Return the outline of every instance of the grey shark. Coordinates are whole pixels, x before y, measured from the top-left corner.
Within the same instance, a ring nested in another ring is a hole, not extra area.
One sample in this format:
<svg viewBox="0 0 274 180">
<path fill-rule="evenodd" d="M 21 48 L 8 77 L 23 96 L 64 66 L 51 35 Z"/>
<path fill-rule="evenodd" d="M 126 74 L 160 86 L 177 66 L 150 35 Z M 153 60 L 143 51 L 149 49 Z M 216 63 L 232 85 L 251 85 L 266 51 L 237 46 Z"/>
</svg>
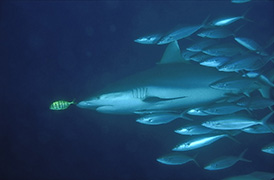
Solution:
<svg viewBox="0 0 274 180">
<path fill-rule="evenodd" d="M 181 111 L 186 108 L 200 107 L 206 105 L 211 104 L 219 100 L 223 99 L 227 96 L 226 91 L 212 88 L 209 85 L 221 79 L 229 77 L 244 78 L 233 72 L 220 72 L 214 68 L 203 67 L 198 64 L 194 64 L 187 61 L 182 58 L 177 41 L 174 41 L 168 45 L 166 50 L 160 62 L 153 68 L 126 78 L 118 82 L 113 84 L 94 96 L 77 104 L 78 107 L 92 109 L 102 113 L 119 114 L 139 114 L 175 111 Z"/>
</svg>

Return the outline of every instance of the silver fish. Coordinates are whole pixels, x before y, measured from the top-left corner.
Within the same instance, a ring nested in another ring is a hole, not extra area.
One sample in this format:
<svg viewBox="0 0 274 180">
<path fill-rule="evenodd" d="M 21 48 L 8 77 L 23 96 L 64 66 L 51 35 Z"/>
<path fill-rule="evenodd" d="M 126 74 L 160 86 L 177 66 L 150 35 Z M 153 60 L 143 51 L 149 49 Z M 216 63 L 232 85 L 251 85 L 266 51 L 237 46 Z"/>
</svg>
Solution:
<svg viewBox="0 0 274 180">
<path fill-rule="evenodd" d="M 233 23 L 241 19 L 245 19 L 244 14 L 243 16 L 229 17 L 220 18 L 212 21 L 210 24 L 210 25 L 215 26 L 225 26 Z"/>
<path fill-rule="evenodd" d="M 274 142 L 271 143 L 263 147 L 261 150 L 266 153 L 273 154 L 274 154 Z"/>
<path fill-rule="evenodd" d="M 258 125 L 254 125 L 246 128 L 244 128 L 240 130 L 246 133 L 253 134 L 261 134 L 272 133 L 270 129 L 265 127 L 266 126 Z M 272 129 L 274 129 L 274 124 L 269 124 L 268 126 Z"/>
<path fill-rule="evenodd" d="M 261 109 L 262 109 L 273 106 L 274 104 L 274 100 L 262 97 L 260 93 L 259 95 L 248 97 L 244 97 L 237 101 L 236 103 L 237 105 L 245 107 L 252 110 Z"/>
<path fill-rule="evenodd" d="M 201 25 L 196 25 L 192 26 L 186 26 L 178 29 L 169 33 L 161 38 L 157 44 L 160 45 L 167 44 L 171 42 L 185 38 L 191 35 L 197 31 L 203 26 Z"/>
<path fill-rule="evenodd" d="M 257 79 L 243 78 L 239 78 L 231 77 L 233 78 L 228 77 L 228 78 L 221 79 L 209 85 L 211 88 L 220 90 L 225 91 L 228 93 L 236 94 L 243 93 L 248 93 L 253 91 L 262 87 L 262 85 Z"/>
<path fill-rule="evenodd" d="M 202 52 L 208 55 L 213 56 L 225 56 L 230 57 L 240 54 L 241 54 L 245 51 L 243 49 L 234 44 L 228 43 L 224 44 L 223 44 L 211 46 L 210 47 L 203 50 Z"/>
<path fill-rule="evenodd" d="M 155 44 L 159 41 L 162 36 L 161 34 L 151 34 L 153 35 L 149 35 L 141 37 L 133 41 L 141 44 Z"/>
<path fill-rule="evenodd" d="M 252 0 L 231 0 L 232 3 L 243 3 L 250 2 Z"/>
<path fill-rule="evenodd" d="M 184 142 L 179 144 L 171 150 L 176 151 L 187 151 L 203 147 L 211 144 L 220 139 L 224 137 L 228 137 L 232 138 L 229 135 L 225 134 L 221 134 L 217 135 L 209 135 L 196 138 L 197 137 L 188 140 Z"/>
<path fill-rule="evenodd" d="M 269 78 L 262 74 L 254 71 L 252 72 L 248 72 L 244 74 L 243 73 L 243 77 L 256 78 L 260 80 L 263 84 L 267 86 L 274 87 L 274 83 L 270 80 L 272 79 L 270 79 L 272 75 L 271 74 L 270 72 L 270 78 Z M 274 69 L 273 69 L 272 72 L 273 74 L 274 72 L 274 71 L 273 71 Z M 269 66 L 271 67 L 273 68 L 273 67 L 274 66 Z"/>
<path fill-rule="evenodd" d="M 190 115 L 201 116 L 219 115 L 224 115 L 234 113 L 243 110 L 247 110 L 247 108 L 242 106 L 240 106 L 234 103 L 230 102 L 220 102 L 206 106 L 199 107 L 187 110 L 186 113 Z"/>
<path fill-rule="evenodd" d="M 246 95 L 242 94 L 229 94 L 227 98 L 225 100 L 226 102 L 231 103 L 236 103 L 241 99 L 246 97 Z"/>
<path fill-rule="evenodd" d="M 214 130 L 205 127 L 200 125 L 187 125 L 185 126 L 184 126 L 180 128 L 175 130 L 174 132 L 175 132 L 182 135 L 199 135 L 208 134 L 214 132 Z"/>
<path fill-rule="evenodd" d="M 191 57 L 197 54 L 197 52 L 187 51 L 188 50 L 183 50 L 181 54 L 182 58 L 186 60 L 191 60 Z"/>
<path fill-rule="evenodd" d="M 187 48 L 186 49 L 186 50 L 194 52 L 200 52 L 204 49 L 210 46 L 217 44 L 217 41 L 216 41 L 212 39 L 203 39 L 193 44 Z"/>
<path fill-rule="evenodd" d="M 151 125 L 156 125 L 165 124 L 170 122 L 176 119 L 181 118 L 182 118 L 182 115 L 174 113 L 154 113 L 156 114 L 152 114 L 146 115 L 137 119 L 136 122 L 138 122 L 142 124 Z"/>
<path fill-rule="evenodd" d="M 226 102 L 222 103 L 215 103 L 215 104 L 203 107 L 202 111 L 208 114 L 209 115 L 224 115 L 233 113 L 243 110 L 247 109 L 246 108 L 241 106 L 236 105 L 233 103 L 229 103 Z"/>
<path fill-rule="evenodd" d="M 221 157 L 215 160 L 214 160 L 204 167 L 204 169 L 209 170 L 219 170 L 231 167 L 232 166 L 238 162 L 239 161 L 251 162 L 251 160 L 248 160 L 244 158 L 243 157 L 247 150 L 247 149 L 243 151 L 238 157 L 236 156 L 227 156 Z"/>
<path fill-rule="evenodd" d="M 208 120 L 202 123 L 202 126 L 204 126 L 208 128 L 222 130 L 239 130 L 255 125 L 262 125 L 271 130 L 271 129 L 267 123 L 266 125 L 267 120 L 269 120 L 271 116 L 272 116 L 274 112 L 271 112 L 260 120 L 261 121 L 256 120 L 248 115 L 244 114 L 236 114 L 221 116 L 215 117 Z"/>
<path fill-rule="evenodd" d="M 209 115 L 201 110 L 204 108 L 198 107 L 200 108 L 196 108 L 188 109 L 186 112 L 187 114 L 195 116 L 207 116 Z"/>
<path fill-rule="evenodd" d="M 266 86 L 273 87 L 274 87 L 274 84 L 269 78 L 262 74 L 258 73 L 257 73 L 253 71 L 254 72 L 249 72 L 245 74 L 243 74 L 243 77 L 255 78 L 257 79 Z M 253 76 L 251 76 L 251 73 L 253 73 Z M 273 70 L 272 73 L 274 73 Z M 269 66 L 272 67 L 274 66 Z M 270 76 L 272 76 L 271 74 Z"/>
<path fill-rule="evenodd" d="M 199 53 L 197 54 L 196 54 L 190 57 L 190 60 L 192 60 L 196 62 L 203 62 L 204 60 L 208 60 L 206 59 L 213 57 L 211 56 L 203 53 Z"/>
<path fill-rule="evenodd" d="M 209 58 L 204 61 L 200 62 L 200 65 L 211 67 L 215 67 L 217 68 L 221 66 L 230 60 L 230 58 L 225 56 L 216 56 L 218 57 L 213 57 Z"/>
<path fill-rule="evenodd" d="M 161 157 L 157 158 L 157 161 L 163 164 L 170 165 L 181 165 L 191 161 L 193 161 L 198 167 L 199 165 L 195 159 L 186 155 L 182 154 L 183 153 L 179 153 L 175 152 L 177 153 L 173 153 L 165 155 Z"/>
<path fill-rule="evenodd" d="M 244 47 L 250 50 L 251 51 L 253 51 L 260 55 L 264 56 L 268 56 L 268 53 L 263 50 L 263 49 L 258 43 L 251 39 L 244 37 L 234 37 L 235 41 L 237 42 Z"/>
<path fill-rule="evenodd" d="M 228 29 L 224 28 L 211 28 L 213 29 L 208 29 L 201 32 L 197 34 L 197 36 L 205 38 L 218 39 L 226 38 L 234 35 L 234 33 Z"/>
<path fill-rule="evenodd" d="M 180 28 L 176 29 L 176 30 L 169 33 L 165 36 L 161 38 L 157 44 L 160 45 L 165 44 L 178 40 L 188 37 L 200 29 L 204 26 L 206 21 L 207 21 L 208 17 L 207 17 L 202 24 L 198 25 L 184 26 Z"/>
<path fill-rule="evenodd" d="M 237 72 L 243 70 L 252 71 L 257 70 L 263 67 L 268 61 L 269 60 L 258 55 L 254 55 L 248 54 L 246 55 L 242 55 L 234 57 L 229 61 L 228 61 L 218 68 L 219 71 L 229 72 L 233 72 L 233 71 Z"/>
</svg>

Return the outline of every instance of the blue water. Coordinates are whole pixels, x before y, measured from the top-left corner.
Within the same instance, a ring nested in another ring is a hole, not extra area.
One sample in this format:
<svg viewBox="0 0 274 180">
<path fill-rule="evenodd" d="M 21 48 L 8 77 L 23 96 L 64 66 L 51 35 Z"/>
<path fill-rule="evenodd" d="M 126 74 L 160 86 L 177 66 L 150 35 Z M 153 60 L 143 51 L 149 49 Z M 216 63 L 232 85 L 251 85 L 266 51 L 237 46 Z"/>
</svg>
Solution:
<svg viewBox="0 0 274 180">
<path fill-rule="evenodd" d="M 102 114 L 89 110 L 80 109 L 73 106 L 67 110 L 57 112 L 49 110 L 49 106 L 52 101 L 60 99 L 69 100 L 82 100 L 108 84 L 126 76 L 154 66 L 159 60 L 166 46 L 134 44 L 133 40 L 143 35 L 158 32 L 166 32 L 181 24 L 199 24 L 209 15 L 213 17 L 241 15 L 249 9 L 247 17 L 255 22 L 245 22 L 245 30 L 238 31 L 242 35 L 250 36 L 263 45 L 273 36 L 274 1 L 254 1 L 243 4 L 233 4 L 228 1 L 183 1 L 127 2 L 113 1 L 91 2 L 72 2 L 68 1 L 52 2 L 42 2 L 1 2 L 0 17 L 1 109 L 0 132 L 1 143 L 0 154 L 0 179 L 33 179 L 37 180 L 50 179 L 114 179 L 139 179 L 160 180 L 205 179 L 215 180 L 230 176 L 260 171 L 274 172 L 274 156 L 260 152 L 260 147 L 274 140 L 272 134 L 258 135 L 248 135 L 243 133 L 236 138 L 243 143 L 239 145 L 228 139 L 224 139 L 198 151 L 188 152 L 190 156 L 199 152 L 197 160 L 202 166 L 220 155 L 238 155 L 243 149 L 248 148 L 246 159 L 252 159 L 252 163 L 240 162 L 231 168 L 214 172 L 207 171 L 191 163 L 180 166 L 167 166 L 157 162 L 156 158 L 170 151 L 183 137 L 172 132 L 183 123 L 179 120 L 163 126 L 146 126 L 135 122 L 136 116 L 123 116 Z M 179 45 L 183 46 L 190 40 L 181 40 Z M 256 115 L 261 118 L 261 113 Z"/>
</svg>

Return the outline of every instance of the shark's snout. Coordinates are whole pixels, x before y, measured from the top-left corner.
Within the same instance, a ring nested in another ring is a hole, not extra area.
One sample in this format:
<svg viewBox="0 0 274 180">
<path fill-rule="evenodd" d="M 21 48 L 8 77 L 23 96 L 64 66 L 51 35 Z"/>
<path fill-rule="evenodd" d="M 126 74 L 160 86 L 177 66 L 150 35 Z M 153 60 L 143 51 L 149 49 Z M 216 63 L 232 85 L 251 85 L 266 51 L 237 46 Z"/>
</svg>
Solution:
<svg viewBox="0 0 274 180">
<path fill-rule="evenodd" d="M 91 101 L 82 101 L 78 103 L 77 105 L 78 106 L 76 107 L 83 108 L 95 109 L 99 106 L 97 105 Z"/>
</svg>

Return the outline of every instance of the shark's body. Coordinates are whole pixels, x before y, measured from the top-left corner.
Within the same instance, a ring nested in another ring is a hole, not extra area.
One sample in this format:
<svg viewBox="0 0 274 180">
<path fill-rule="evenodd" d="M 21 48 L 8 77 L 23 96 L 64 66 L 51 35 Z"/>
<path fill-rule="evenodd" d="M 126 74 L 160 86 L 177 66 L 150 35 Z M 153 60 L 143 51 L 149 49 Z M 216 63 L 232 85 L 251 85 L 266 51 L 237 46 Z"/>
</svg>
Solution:
<svg viewBox="0 0 274 180">
<path fill-rule="evenodd" d="M 181 111 L 186 108 L 200 107 L 201 106 L 213 103 L 226 97 L 227 95 L 225 91 L 214 89 L 209 86 L 212 83 L 224 78 L 233 76 L 238 77 L 240 76 L 236 73 L 219 72 L 217 69 L 205 67 L 203 67 L 197 64 L 186 63 L 182 61 L 181 56 L 177 54 L 180 53 L 177 42 L 174 42 L 169 45 L 160 63 L 153 68 L 127 78 L 116 83 L 102 91 L 99 95 L 78 103 L 78 107 L 93 109 L 103 113 L 120 114 L 144 113 L 170 111 Z"/>
</svg>

